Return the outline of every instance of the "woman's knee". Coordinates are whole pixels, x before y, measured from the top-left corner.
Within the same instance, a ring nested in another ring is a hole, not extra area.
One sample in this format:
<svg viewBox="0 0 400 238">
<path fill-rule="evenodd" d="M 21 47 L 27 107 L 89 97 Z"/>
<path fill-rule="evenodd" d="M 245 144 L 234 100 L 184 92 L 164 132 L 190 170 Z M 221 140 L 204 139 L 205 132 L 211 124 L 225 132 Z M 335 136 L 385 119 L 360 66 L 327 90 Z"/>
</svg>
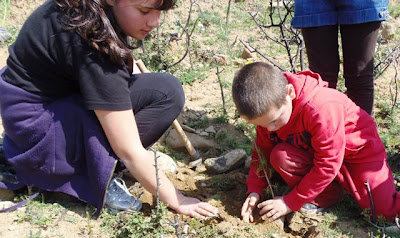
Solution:
<svg viewBox="0 0 400 238">
<path fill-rule="evenodd" d="M 168 95 L 168 98 L 173 101 L 174 105 L 178 108 L 182 109 L 185 103 L 185 97 L 182 85 L 178 78 L 170 74 L 164 73 L 163 75 L 165 83 L 165 90 Z"/>
</svg>

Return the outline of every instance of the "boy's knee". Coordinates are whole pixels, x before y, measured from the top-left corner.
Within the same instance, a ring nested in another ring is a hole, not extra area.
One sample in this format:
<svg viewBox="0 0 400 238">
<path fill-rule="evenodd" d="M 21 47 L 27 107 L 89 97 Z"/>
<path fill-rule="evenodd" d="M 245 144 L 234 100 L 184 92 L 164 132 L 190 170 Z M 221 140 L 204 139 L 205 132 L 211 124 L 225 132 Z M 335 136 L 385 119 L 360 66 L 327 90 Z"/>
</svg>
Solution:
<svg viewBox="0 0 400 238">
<path fill-rule="evenodd" d="M 275 145 L 272 150 L 270 156 L 270 163 L 274 169 L 283 168 L 287 167 L 285 165 L 287 162 L 287 148 L 286 144 L 282 143 L 278 143 L 280 144 Z"/>
<path fill-rule="evenodd" d="M 312 163 L 313 155 L 306 151 L 305 151 L 287 143 L 280 143 L 275 145 L 272 150 L 270 156 L 270 163 L 274 169 L 278 170 L 290 171 L 297 170 L 301 170 L 305 169 L 304 171 L 308 170 Z"/>
</svg>

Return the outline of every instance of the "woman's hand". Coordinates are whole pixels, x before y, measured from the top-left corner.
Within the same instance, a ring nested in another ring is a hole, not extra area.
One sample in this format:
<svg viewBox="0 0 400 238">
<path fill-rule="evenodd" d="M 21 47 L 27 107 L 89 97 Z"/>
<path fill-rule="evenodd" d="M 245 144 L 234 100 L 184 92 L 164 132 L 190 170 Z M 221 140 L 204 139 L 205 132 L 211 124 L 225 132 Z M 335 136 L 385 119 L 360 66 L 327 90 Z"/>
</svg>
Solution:
<svg viewBox="0 0 400 238">
<path fill-rule="evenodd" d="M 188 197 L 182 195 L 182 196 L 179 200 L 181 201 L 178 207 L 174 209 L 179 213 L 193 217 L 201 219 L 203 219 L 210 216 L 214 216 L 218 214 L 218 209 L 213 206 L 207 203 L 203 202 L 196 198 Z"/>
<path fill-rule="evenodd" d="M 282 197 L 276 197 L 276 198 L 268 200 L 265 201 L 257 205 L 260 210 L 261 219 L 266 220 L 268 217 L 272 222 L 280 217 L 290 213 L 292 211 L 284 202 Z"/>
<path fill-rule="evenodd" d="M 249 194 L 242 206 L 241 213 L 242 219 L 246 222 L 254 222 L 253 211 L 256 205 L 260 199 L 260 195 L 258 193 L 254 193 L 254 192 Z"/>
</svg>

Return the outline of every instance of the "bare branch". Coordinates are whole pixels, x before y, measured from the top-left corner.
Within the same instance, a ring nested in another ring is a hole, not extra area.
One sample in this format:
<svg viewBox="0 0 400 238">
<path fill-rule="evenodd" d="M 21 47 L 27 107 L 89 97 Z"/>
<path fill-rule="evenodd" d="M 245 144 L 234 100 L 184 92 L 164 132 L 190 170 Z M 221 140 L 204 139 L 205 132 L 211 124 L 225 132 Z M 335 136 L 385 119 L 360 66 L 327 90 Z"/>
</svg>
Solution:
<svg viewBox="0 0 400 238">
<path fill-rule="evenodd" d="M 273 60 L 270 58 L 266 56 L 257 49 L 252 47 L 253 46 L 248 45 L 249 43 L 246 44 L 246 43 L 241 40 L 239 40 L 251 53 L 255 53 L 254 52 L 260 55 L 261 56 L 273 65 L 280 69 L 282 71 L 286 71 L 285 69 L 278 64 Z"/>
</svg>

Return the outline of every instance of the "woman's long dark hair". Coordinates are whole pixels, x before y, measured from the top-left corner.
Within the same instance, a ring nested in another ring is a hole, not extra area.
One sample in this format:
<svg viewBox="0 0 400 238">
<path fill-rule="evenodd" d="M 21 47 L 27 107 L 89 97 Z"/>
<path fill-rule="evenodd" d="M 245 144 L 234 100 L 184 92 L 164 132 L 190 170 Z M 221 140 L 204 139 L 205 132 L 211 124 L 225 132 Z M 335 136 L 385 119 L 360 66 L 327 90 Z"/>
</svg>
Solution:
<svg viewBox="0 0 400 238">
<path fill-rule="evenodd" d="M 107 4 L 106 0 L 54 0 L 61 9 L 62 13 L 61 19 L 61 24 L 65 30 L 74 30 L 95 49 L 109 56 L 112 62 L 119 64 L 133 61 L 132 60 L 131 50 L 135 48 L 129 43 L 129 39 L 121 30 L 114 18 L 111 7 Z M 161 10 L 167 10 L 175 6 L 176 0 L 159 0 L 160 6 L 156 9 Z"/>
</svg>

